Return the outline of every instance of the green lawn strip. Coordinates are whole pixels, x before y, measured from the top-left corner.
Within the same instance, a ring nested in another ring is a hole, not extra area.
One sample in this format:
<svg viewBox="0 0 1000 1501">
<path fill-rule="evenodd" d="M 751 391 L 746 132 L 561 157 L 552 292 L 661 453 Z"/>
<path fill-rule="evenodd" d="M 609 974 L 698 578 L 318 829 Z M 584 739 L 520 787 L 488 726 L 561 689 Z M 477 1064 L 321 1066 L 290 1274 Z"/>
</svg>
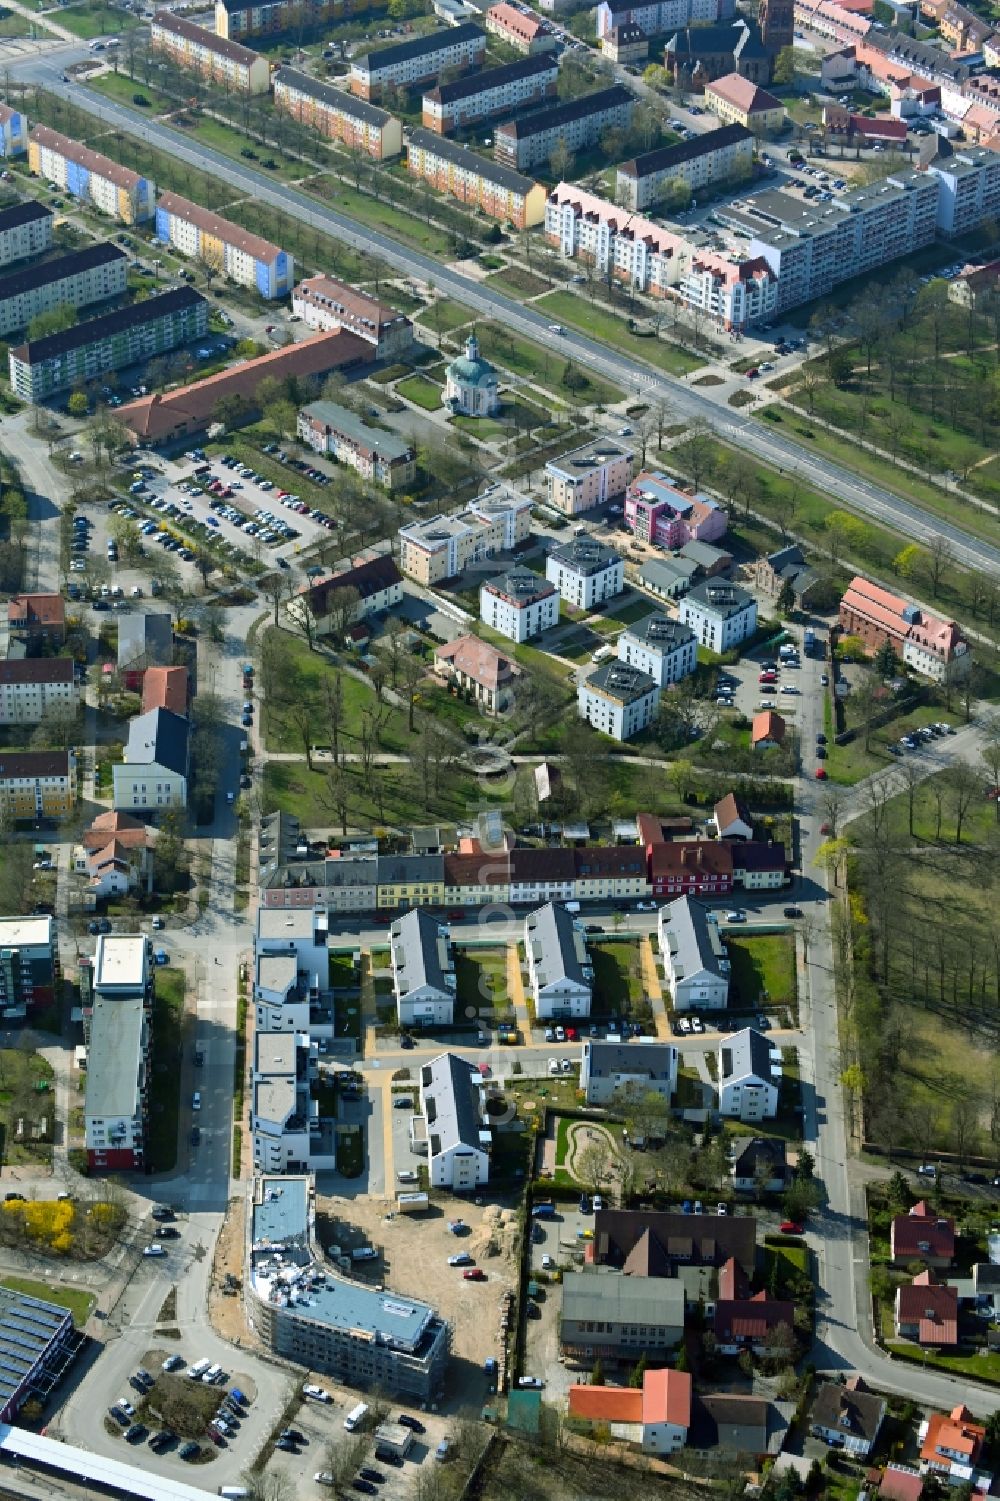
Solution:
<svg viewBox="0 0 1000 1501">
<path fill-rule="evenodd" d="M 422 309 L 417 315 L 417 320 L 433 330 L 438 335 L 449 333 L 472 322 L 474 315 L 471 309 L 450 298 L 439 298 L 435 303 Z"/>
<path fill-rule="evenodd" d="M 336 204 L 338 209 L 371 228 L 383 231 L 405 244 L 438 258 L 448 258 L 453 252 L 453 239 L 449 234 L 433 225 L 421 221 L 413 211 L 363 193 L 338 179 L 324 197 Z"/>
<path fill-rule="evenodd" d="M 85 4 L 71 6 L 57 11 L 51 17 L 52 21 L 84 40 L 88 40 L 133 29 L 141 24 L 139 18 L 116 7 L 100 5 Z M 43 25 L 44 21 L 40 20 L 38 24 Z"/>
<path fill-rule="evenodd" d="M 968 1355 L 949 1354 L 933 1350 L 925 1351 L 920 1346 L 893 1342 L 886 1345 L 890 1352 L 895 1356 L 922 1367 L 981 1380 L 988 1383 L 1000 1385 L 1000 1352 L 980 1350 Z"/>
<path fill-rule="evenodd" d="M 96 1300 L 95 1295 L 78 1288 L 67 1288 L 45 1281 L 16 1276 L 4 1276 L 0 1281 L 0 1285 L 18 1293 L 65 1308 L 72 1313 L 75 1326 L 79 1328 L 84 1325 Z"/>
<path fill-rule="evenodd" d="M 726 935 L 726 944 L 731 967 L 731 978 L 743 1006 L 756 1005 L 765 991 L 769 1004 L 793 1002 L 795 995 L 795 960 L 794 939 L 790 933 L 765 935 L 734 934 L 730 928 Z"/>
<path fill-rule="evenodd" d="M 471 1017 L 483 1011 L 508 1009 L 508 996 L 506 984 L 506 952 L 502 949 L 468 949 L 458 948 L 455 955 L 458 1015 Z"/>
<path fill-rule="evenodd" d="M 888 804 L 888 810 L 893 829 L 907 837 L 930 844 L 949 844 L 954 841 L 955 829 L 954 811 L 947 793 L 947 773 L 935 773 L 916 788 L 913 800 L 913 834 L 909 833 L 909 796 L 902 793 Z M 966 812 L 963 822 L 962 841 L 968 844 L 982 844 L 995 838 L 1000 829 L 1000 802 L 985 798 L 973 802 Z"/>
<path fill-rule="evenodd" d="M 550 281 L 518 267 L 509 267 L 493 273 L 486 278 L 486 284 L 518 298 L 525 298 L 545 293 L 553 285 Z"/>
<path fill-rule="evenodd" d="M 643 997 L 638 944 L 623 941 L 594 943 L 588 947 L 594 970 L 593 1014 L 623 1014 Z"/>
<path fill-rule="evenodd" d="M 929 703 L 918 706 L 908 713 L 899 715 L 871 732 L 869 751 L 865 751 L 863 731 L 859 731 L 855 738 L 843 745 L 837 745 L 828 729 L 828 757 L 825 763 L 829 778 L 841 785 L 853 785 L 874 772 L 884 768 L 895 759 L 889 752 L 888 746 L 913 730 L 937 722 L 946 722 L 961 726 L 962 716 L 946 711 L 940 704 Z"/>
<path fill-rule="evenodd" d="M 266 699 L 263 708 L 263 726 L 265 745 L 269 751 L 305 753 L 302 733 L 294 719 L 304 706 L 311 712 L 310 743 L 326 745 L 329 741 L 325 710 L 325 691 L 339 675 L 343 701 L 342 741 L 347 752 L 355 751 L 360 740 L 362 711 L 374 705 L 374 691 L 367 683 L 335 667 L 324 654 L 310 651 L 305 641 L 289 632 L 271 627 L 267 638 L 278 655 L 275 675 L 279 690 Z M 388 709 L 378 748 L 385 752 L 405 752 L 414 748 L 406 725 L 406 716 L 399 708 Z"/>
<path fill-rule="evenodd" d="M 678 345 L 668 343 L 655 336 L 640 336 L 630 332 L 624 319 L 613 312 L 566 291 L 554 291 L 538 299 L 534 306 L 608 345 L 673 375 L 683 375 L 704 365 L 705 359 L 692 355 Z"/>
<path fill-rule="evenodd" d="M 155 988 L 152 1025 L 153 1053 L 149 1137 L 149 1155 L 151 1170 L 155 1172 L 169 1171 L 176 1163 L 179 1113 L 180 1068 L 183 1049 L 183 1027 L 185 979 L 182 971 L 169 967 L 158 967 L 155 972 Z"/>
<path fill-rule="evenodd" d="M 88 87 L 132 108 L 152 111 L 159 115 L 169 114 L 176 106 L 176 102 L 152 86 L 130 79 L 125 74 L 107 73 L 88 80 Z M 149 103 L 141 106 L 137 103 L 136 96 L 145 98 Z"/>
<path fill-rule="evenodd" d="M 623 400 L 625 394 L 610 383 L 576 365 L 560 351 L 546 348 L 491 322 L 476 326 L 481 352 L 486 358 L 501 367 L 523 377 L 573 403 L 590 402 L 606 405 Z M 574 384 L 578 379 L 581 383 L 578 390 Z M 569 373 L 570 383 L 565 382 Z"/>
<path fill-rule="evenodd" d="M 248 144 L 250 138 L 239 130 L 219 120 L 199 114 L 190 125 L 186 123 L 187 116 L 173 121 L 174 126 L 203 144 L 235 159 L 247 160 L 244 154 L 247 150 L 256 151 L 256 159 L 251 159 L 249 164 L 267 175 L 286 182 L 299 181 L 303 175 L 304 167 L 302 163 L 284 158 L 278 149 Z M 274 167 L 265 167 L 265 161 L 274 162 Z"/>
<path fill-rule="evenodd" d="M 511 788 L 501 779 L 495 787 L 486 780 L 452 767 L 440 775 L 436 788 L 432 781 L 425 798 L 421 779 L 413 768 L 400 765 L 374 768 L 370 781 L 364 782 L 357 764 L 347 766 L 349 818 L 355 824 L 402 827 L 430 818 L 450 819 L 469 818 L 491 803 L 507 804 Z M 264 772 L 265 805 L 268 811 L 282 810 L 295 814 L 305 824 L 328 826 L 334 822 L 326 770 L 309 772 L 303 763 L 268 762 Z"/>
<path fill-rule="evenodd" d="M 422 375 L 414 375 L 398 383 L 394 388 L 395 393 L 428 411 L 437 411 L 442 405 L 442 388 Z"/>
<path fill-rule="evenodd" d="M 7 1165 L 36 1165 L 52 1162 L 52 1141 L 35 1142 L 28 1132 L 23 1140 L 17 1140 L 15 1134 L 16 1120 L 23 1117 L 28 1122 L 46 1115 L 51 1116 L 54 1106 L 53 1068 L 41 1054 L 16 1048 L 0 1049 L 0 1150 Z"/>
</svg>

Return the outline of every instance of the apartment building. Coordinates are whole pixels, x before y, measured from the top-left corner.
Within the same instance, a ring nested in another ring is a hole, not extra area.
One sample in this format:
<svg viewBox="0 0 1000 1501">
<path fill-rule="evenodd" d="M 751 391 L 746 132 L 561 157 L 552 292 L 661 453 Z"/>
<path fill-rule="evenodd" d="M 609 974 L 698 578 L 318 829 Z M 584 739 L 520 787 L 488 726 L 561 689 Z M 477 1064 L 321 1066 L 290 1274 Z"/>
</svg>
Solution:
<svg viewBox="0 0 1000 1501">
<path fill-rule="evenodd" d="M 665 35 L 679 28 L 717 22 L 732 16 L 735 11 L 734 0 L 600 0 L 596 14 L 596 34 L 599 40 L 609 35 L 614 28 L 629 24 L 639 26 L 647 38 Z"/>
<path fill-rule="evenodd" d="M 480 210 L 489 217 L 512 224 L 517 229 L 529 228 L 542 222 L 545 214 L 545 188 L 531 178 L 437 135 L 434 131 L 420 127 L 410 130 L 407 142 L 407 171 L 427 182 L 436 189 Z"/>
<path fill-rule="evenodd" d="M 840 602 L 839 621 L 843 632 L 859 639 L 871 656 L 888 640 L 902 662 L 914 671 L 939 682 L 964 676 L 970 669 L 972 661 L 968 645 L 955 622 L 931 614 L 921 607 L 874 584 L 860 576 L 855 576 Z"/>
<path fill-rule="evenodd" d="M 438 85 L 424 94 L 422 104 L 422 125 L 436 134 L 445 135 L 478 121 L 512 113 L 555 96 L 559 62 L 549 54 L 540 53 Z"/>
<path fill-rule="evenodd" d="M 728 1003 L 730 966 L 720 933 L 716 914 L 688 896 L 682 896 L 660 910 L 658 921 L 659 948 L 675 1011 L 724 1009 Z"/>
<path fill-rule="evenodd" d="M 151 220 L 155 215 L 156 191 L 154 182 L 46 126 L 38 124 L 30 132 L 28 156 L 30 170 L 118 221 L 127 224 L 140 224 Z"/>
<path fill-rule="evenodd" d="M 325 1373 L 340 1383 L 381 1391 L 418 1404 L 436 1401 L 444 1388 L 450 1345 L 450 1329 L 428 1304 L 342 1275 L 315 1242 L 313 1179 L 306 1174 L 281 1176 L 255 1175 L 248 1189 L 244 1259 L 247 1299 L 255 1331 L 267 1350 L 311 1372 Z"/>
<path fill-rule="evenodd" d="M 546 463 L 545 470 L 548 503 L 569 516 L 574 516 L 614 500 L 625 492 L 634 475 L 635 455 L 626 445 L 608 438 L 597 438 Z"/>
<path fill-rule="evenodd" d="M 647 674 L 661 690 L 693 672 L 697 664 L 697 642 L 693 632 L 676 618 L 660 613 L 652 613 L 628 627 L 618 636 L 617 653 L 620 661 Z"/>
<path fill-rule="evenodd" d="M 718 326 L 728 331 L 767 321 L 778 307 L 778 278 L 761 255 L 749 256 L 740 250 L 719 251 L 696 232 L 689 237 L 673 229 L 667 229 L 570 184 L 562 182 L 548 197 L 545 208 L 545 238 L 564 258 L 585 260 L 599 275 L 610 275 L 618 282 L 659 298 L 674 296 L 705 313 Z"/>
<path fill-rule="evenodd" d="M 1000 156 L 989 148 L 978 146 L 964 146 L 951 156 L 934 160 L 927 169 L 938 181 L 940 188 L 938 199 L 937 226 L 940 233 L 950 238 L 967 233 L 986 221 L 995 218 L 1000 209 Z"/>
<path fill-rule="evenodd" d="M 208 306 L 204 297 L 185 286 L 112 311 L 71 328 L 12 348 L 9 353 L 10 383 L 22 401 L 41 402 L 58 393 L 106 374 L 145 362 L 204 335 L 208 326 Z"/>
<path fill-rule="evenodd" d="M 659 471 L 643 471 L 628 488 L 624 508 L 624 525 L 641 540 L 674 552 L 692 543 L 716 543 L 725 536 L 728 526 L 727 512 L 716 500 L 704 494 L 691 494 L 681 489 L 671 478 Z"/>
<path fill-rule="evenodd" d="M 524 642 L 552 627 L 558 622 L 560 596 L 553 585 L 528 569 L 514 568 L 483 584 L 480 589 L 480 615 L 485 623 L 517 643 Z"/>
<path fill-rule="evenodd" d="M 682 142 L 645 153 L 619 165 L 616 176 L 615 202 L 639 213 L 655 203 L 667 184 L 682 182 L 694 192 L 711 185 L 748 179 L 752 173 L 754 139 L 749 128 L 735 122 Z"/>
<path fill-rule="evenodd" d="M 649 726 L 656 716 L 661 691 L 655 679 L 640 669 L 621 660 L 612 660 L 601 665 L 578 683 L 577 700 L 579 716 L 601 732 L 619 741 L 626 741 Z"/>
<path fill-rule="evenodd" d="M 93 1172 L 141 1170 L 147 1162 L 153 993 L 151 945 L 146 937 L 127 935 L 100 935 L 92 966 L 85 972 L 89 994 L 82 994 L 87 1055 L 84 1110 L 85 1143 L 89 1169 Z M 83 971 L 80 989 L 85 990 Z"/>
<path fill-rule="evenodd" d="M 547 25 L 532 14 L 505 0 L 499 0 L 486 10 L 486 31 L 507 45 L 512 47 L 526 56 L 553 50 L 557 45 L 557 38 Z"/>
<path fill-rule="evenodd" d="M 584 1018 L 590 1016 L 594 979 L 594 970 L 588 953 L 585 929 L 561 902 L 549 902 L 526 917 L 524 927 L 524 946 L 528 969 L 529 985 L 537 1019 L 543 1021 Z"/>
<path fill-rule="evenodd" d="M 291 255 L 274 244 L 174 193 L 162 192 L 156 210 L 157 235 L 182 254 L 205 262 L 237 284 L 251 289 L 268 299 L 283 297 L 294 286 L 294 261 Z"/>
<path fill-rule="evenodd" d="M 712 651 L 720 654 L 741 643 L 754 633 L 757 627 L 757 605 L 752 595 L 738 585 L 714 579 L 708 579 L 691 590 L 679 603 L 678 611 L 681 622 L 691 628 L 700 644 Z"/>
<path fill-rule="evenodd" d="M 395 360 L 409 351 L 413 343 L 413 326 L 409 318 L 372 296 L 332 277 L 320 274 L 303 280 L 296 285 L 292 294 L 292 309 L 309 328 L 325 332 L 344 330 L 372 346 L 373 358 Z"/>
<path fill-rule="evenodd" d="M 546 562 L 546 578 L 558 589 L 560 596 L 567 604 L 588 611 L 620 594 L 624 587 L 624 561 L 615 550 L 591 536 L 585 535 L 573 539 L 568 543 L 549 552 Z"/>
<path fill-rule="evenodd" d="M 36 315 L 62 307 L 80 308 L 122 295 L 126 292 L 128 258 L 122 250 L 112 244 L 99 242 L 54 258 L 10 271 L 0 281 L 0 338 L 25 328 Z"/>
<path fill-rule="evenodd" d="M 0 157 L 7 158 L 27 153 L 29 132 L 28 119 L 23 113 L 5 104 L 0 104 Z"/>
<path fill-rule="evenodd" d="M 58 945 L 54 929 L 54 919 L 48 915 L 0 917 L 0 1014 L 6 1020 L 22 1019 L 33 1009 L 51 1005 L 57 998 L 56 988 L 61 974 Z"/>
<path fill-rule="evenodd" d="M 414 907 L 436 907 L 444 904 L 444 863 L 442 855 L 405 854 L 377 856 L 376 877 L 378 910 L 383 911 Z"/>
<path fill-rule="evenodd" d="M 627 1091 L 638 1097 L 654 1093 L 669 1102 L 676 1089 L 678 1061 L 677 1049 L 669 1043 L 640 1040 L 632 1044 L 602 1040 L 586 1040 L 583 1045 L 580 1075 L 580 1087 L 589 1105 L 607 1106 Z"/>
<path fill-rule="evenodd" d="M 400 120 L 381 108 L 317 78 L 289 67 L 280 67 L 273 77 L 273 91 L 275 107 L 284 111 L 303 124 L 317 131 L 326 138 L 363 151 L 375 161 L 389 160 L 402 152 L 402 125 Z"/>
<path fill-rule="evenodd" d="M 71 750 L 51 751 L 0 751 L 0 811 L 13 821 L 29 820 L 34 822 L 41 818 L 61 819 L 74 811 L 77 785 L 75 753 Z"/>
<path fill-rule="evenodd" d="M 311 614 L 314 630 L 320 633 L 339 631 L 345 627 L 344 617 L 339 607 L 345 591 L 350 591 L 355 604 L 347 613 L 346 629 L 372 616 L 385 613 L 402 600 L 402 578 L 392 556 L 378 554 L 332 575 L 314 578 L 287 605 L 288 613 L 301 623 L 304 610 Z"/>
<path fill-rule="evenodd" d="M 73 659 L 48 657 L 0 660 L 0 725 L 23 724 L 38 724 L 48 715 L 60 713 L 72 714 L 76 712 L 78 701 Z"/>
<path fill-rule="evenodd" d="M 185 17 L 167 10 L 155 12 L 150 29 L 150 43 L 152 50 L 165 54 L 180 66 L 196 72 L 227 89 L 255 95 L 268 93 L 270 86 L 270 65 L 266 56 L 196 24 Z"/>
<path fill-rule="evenodd" d="M 477 1064 L 446 1051 L 420 1067 L 420 1114 L 411 1120 L 411 1136 L 416 1146 L 425 1145 L 430 1186 L 450 1188 L 453 1192 L 469 1191 L 487 1183 L 489 1179 L 492 1133 L 485 1107 L 485 1083 Z"/>
<path fill-rule="evenodd" d="M 512 550 L 529 535 L 531 504 L 528 498 L 504 495 L 497 498 L 481 497 L 463 511 L 449 516 L 443 514 L 405 526 L 398 532 L 402 573 L 425 585 L 432 585 L 457 575 L 467 568 L 482 563 L 499 552 Z"/>
<path fill-rule="evenodd" d="M 61 647 L 65 641 L 65 602 L 61 594 L 25 594 L 15 595 L 8 604 L 8 632 L 23 643 L 29 653 L 34 654 L 47 647 Z"/>
<path fill-rule="evenodd" d="M 563 143 L 573 153 L 591 148 L 607 130 L 613 127 L 628 129 L 631 125 L 636 97 L 622 85 L 615 85 L 570 101 L 554 105 L 500 125 L 495 132 L 494 154 L 497 162 L 520 171 L 547 164 L 556 144 Z"/>
<path fill-rule="evenodd" d="M 774 1118 L 777 1114 L 780 1082 L 782 1074 L 779 1049 L 776 1060 L 772 1055 L 772 1045 L 765 1035 L 752 1028 L 744 1028 L 721 1043 L 718 1050 L 717 1069 L 719 1112 L 722 1116 L 752 1123 Z"/>
<path fill-rule="evenodd" d="M 387 85 L 409 89 L 436 81 L 442 72 L 453 69 L 463 70 L 481 65 L 485 57 L 486 36 L 479 26 L 467 22 L 414 37 L 352 58 L 349 79 L 350 90 L 364 100 L 378 99 Z"/>
<path fill-rule="evenodd" d="M 25 200 L 0 210 L 0 268 L 15 262 L 36 257 L 51 248 L 53 216 L 48 208 L 32 200 Z"/>
<path fill-rule="evenodd" d="M 366 10 L 360 0 L 215 0 L 215 29 L 218 36 L 231 40 L 259 36 L 272 37 L 293 30 L 297 41 L 322 27 L 325 22 L 339 21 Z"/>
<path fill-rule="evenodd" d="M 311 1032 L 315 1008 L 319 1007 L 324 993 L 329 991 L 329 909 L 338 905 L 311 892 L 308 908 L 293 911 L 259 908 L 254 939 L 254 982 L 255 1028 L 258 1033 Z M 367 871 L 373 907 L 374 903 L 374 862 L 371 858 Z M 357 866 L 359 862 L 347 859 L 342 862 L 345 866 Z"/>
<path fill-rule="evenodd" d="M 299 438 L 315 451 L 330 456 L 368 479 L 391 491 L 411 485 L 416 475 L 416 455 L 412 446 L 393 432 L 371 427 L 354 413 L 332 402 L 318 401 L 299 411 L 297 429 Z"/>
<path fill-rule="evenodd" d="M 730 73 L 707 85 L 705 91 L 705 104 L 723 123 L 723 128 L 744 128 L 757 139 L 764 139 L 777 135 L 784 128 L 786 113 L 783 103 L 757 84 L 737 73 Z"/>
<path fill-rule="evenodd" d="M 451 1025 L 454 1020 L 456 985 L 455 965 L 448 929 L 424 909 L 413 909 L 394 921 L 389 930 L 390 953 L 398 1022 L 401 1027 Z"/>
<path fill-rule="evenodd" d="M 318 1062 L 311 1049 L 309 1031 L 255 1031 L 249 1120 L 255 1171 L 274 1173 L 333 1170 L 336 1166 L 336 1137 L 334 1121 L 320 1116 L 318 1095 L 313 1088 L 318 1076 Z"/>
<path fill-rule="evenodd" d="M 165 709 L 155 709 L 131 719 L 123 761 L 113 765 L 113 806 L 117 809 L 133 813 L 140 811 L 158 812 L 186 808 L 190 765 L 190 720 Z"/>
</svg>

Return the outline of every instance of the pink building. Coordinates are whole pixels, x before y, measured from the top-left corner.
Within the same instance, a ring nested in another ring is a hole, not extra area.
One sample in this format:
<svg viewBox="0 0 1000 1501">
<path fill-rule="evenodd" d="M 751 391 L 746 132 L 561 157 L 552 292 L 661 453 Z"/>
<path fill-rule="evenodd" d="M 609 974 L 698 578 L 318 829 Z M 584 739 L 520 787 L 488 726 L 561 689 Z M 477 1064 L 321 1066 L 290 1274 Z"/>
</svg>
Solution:
<svg viewBox="0 0 1000 1501">
<path fill-rule="evenodd" d="M 691 541 L 714 543 L 726 535 L 728 523 L 727 513 L 717 502 L 704 495 L 689 495 L 679 490 L 668 477 L 660 473 L 644 472 L 637 476 L 626 492 L 624 511 L 625 526 L 640 539 L 667 549 L 676 549 Z"/>
</svg>

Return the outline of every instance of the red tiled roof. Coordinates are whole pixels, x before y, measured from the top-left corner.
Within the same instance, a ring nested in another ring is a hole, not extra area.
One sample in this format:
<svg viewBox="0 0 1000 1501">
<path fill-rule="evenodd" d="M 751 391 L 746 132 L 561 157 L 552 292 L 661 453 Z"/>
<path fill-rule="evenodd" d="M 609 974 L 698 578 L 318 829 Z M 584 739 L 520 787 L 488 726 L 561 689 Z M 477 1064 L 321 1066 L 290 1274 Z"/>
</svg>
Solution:
<svg viewBox="0 0 1000 1501">
<path fill-rule="evenodd" d="M 187 668 L 183 666 L 162 667 L 154 666 L 146 669 L 143 679 L 142 692 L 142 713 L 157 708 L 164 708 L 181 715 L 187 715 Z"/>
<path fill-rule="evenodd" d="M 913 1279 L 910 1285 L 898 1288 L 896 1306 L 898 1323 L 902 1326 L 917 1325 L 919 1343 L 938 1344 L 955 1344 L 957 1339 L 958 1294 L 955 1288 L 938 1283 L 932 1271 L 928 1270 Z"/>
<path fill-rule="evenodd" d="M 911 1209 L 908 1214 L 895 1216 L 891 1224 L 890 1239 L 892 1258 L 918 1258 L 922 1256 L 946 1259 L 950 1262 L 954 1255 L 955 1245 L 955 1219 L 937 1215 L 922 1201 Z"/>
<path fill-rule="evenodd" d="M 692 1397 L 692 1377 L 690 1373 L 669 1369 L 644 1371 L 642 1394 L 642 1420 L 644 1425 L 653 1425 L 664 1422 L 686 1429 L 690 1428 Z"/>
<path fill-rule="evenodd" d="M 569 1411 L 571 1416 L 597 1422 L 633 1423 L 638 1424 L 643 1421 L 644 1392 L 638 1389 L 574 1384 L 569 1389 Z"/>
<path fill-rule="evenodd" d="M 924 1486 L 924 1477 L 916 1471 L 900 1466 L 890 1464 L 886 1468 L 879 1487 L 879 1496 L 885 1501 L 919 1501 Z"/>
<path fill-rule="evenodd" d="M 715 841 L 680 841 L 655 845 L 650 852 L 650 877 L 674 877 L 679 879 L 683 876 L 727 877 L 731 880 L 733 872 L 733 847 L 727 843 Z"/>
<path fill-rule="evenodd" d="M 0 661 L 0 685 L 33 683 L 72 684 L 74 675 L 73 660 L 67 657 L 49 657 L 47 658 L 13 658 Z"/>
<path fill-rule="evenodd" d="M 737 73 L 730 73 L 708 84 L 706 89 L 724 101 L 743 111 L 754 112 L 782 109 L 782 101 L 743 77 Z"/>
<path fill-rule="evenodd" d="M 782 717 L 772 710 L 764 710 L 755 714 L 752 722 L 751 745 L 764 740 L 772 740 L 779 743 L 783 740 L 785 733 L 785 723 Z"/>
<path fill-rule="evenodd" d="M 83 835 L 81 842 L 89 850 L 104 849 L 113 838 L 120 846 L 140 848 L 152 843 L 155 833 L 140 820 L 124 812 L 107 812 L 97 816 Z"/>
<path fill-rule="evenodd" d="M 446 662 L 482 687 L 495 691 L 514 676 L 520 676 L 521 670 L 512 659 L 497 650 L 488 643 L 473 635 L 464 635 L 438 648 L 435 653 L 435 662 Z"/>
<path fill-rule="evenodd" d="M 934 1460 L 940 1449 L 947 1449 L 964 1456 L 969 1464 L 976 1464 L 980 1458 L 985 1441 L 986 1432 L 985 1427 L 974 1422 L 968 1409 L 960 1404 L 948 1415 L 937 1413 L 930 1416 L 920 1455 L 922 1461 Z"/>
<path fill-rule="evenodd" d="M 17 594 L 8 604 L 8 620 L 10 624 L 26 618 L 29 625 L 65 625 L 65 602 L 60 594 L 39 594 Z"/>
</svg>

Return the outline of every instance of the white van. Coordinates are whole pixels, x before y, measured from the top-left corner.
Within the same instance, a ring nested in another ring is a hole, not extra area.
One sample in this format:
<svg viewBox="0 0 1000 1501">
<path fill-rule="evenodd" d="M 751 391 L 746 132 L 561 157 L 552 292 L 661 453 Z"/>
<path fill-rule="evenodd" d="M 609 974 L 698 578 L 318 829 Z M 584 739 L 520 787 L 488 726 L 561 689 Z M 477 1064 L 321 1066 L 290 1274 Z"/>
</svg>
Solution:
<svg viewBox="0 0 1000 1501">
<path fill-rule="evenodd" d="M 198 1381 L 204 1373 L 209 1369 L 212 1363 L 209 1358 L 203 1358 L 190 1367 L 186 1372 L 187 1377 Z"/>
<path fill-rule="evenodd" d="M 367 1404 L 359 1403 L 346 1415 L 343 1421 L 343 1428 L 349 1432 L 353 1432 L 358 1429 L 368 1414 L 369 1409 Z"/>
</svg>

